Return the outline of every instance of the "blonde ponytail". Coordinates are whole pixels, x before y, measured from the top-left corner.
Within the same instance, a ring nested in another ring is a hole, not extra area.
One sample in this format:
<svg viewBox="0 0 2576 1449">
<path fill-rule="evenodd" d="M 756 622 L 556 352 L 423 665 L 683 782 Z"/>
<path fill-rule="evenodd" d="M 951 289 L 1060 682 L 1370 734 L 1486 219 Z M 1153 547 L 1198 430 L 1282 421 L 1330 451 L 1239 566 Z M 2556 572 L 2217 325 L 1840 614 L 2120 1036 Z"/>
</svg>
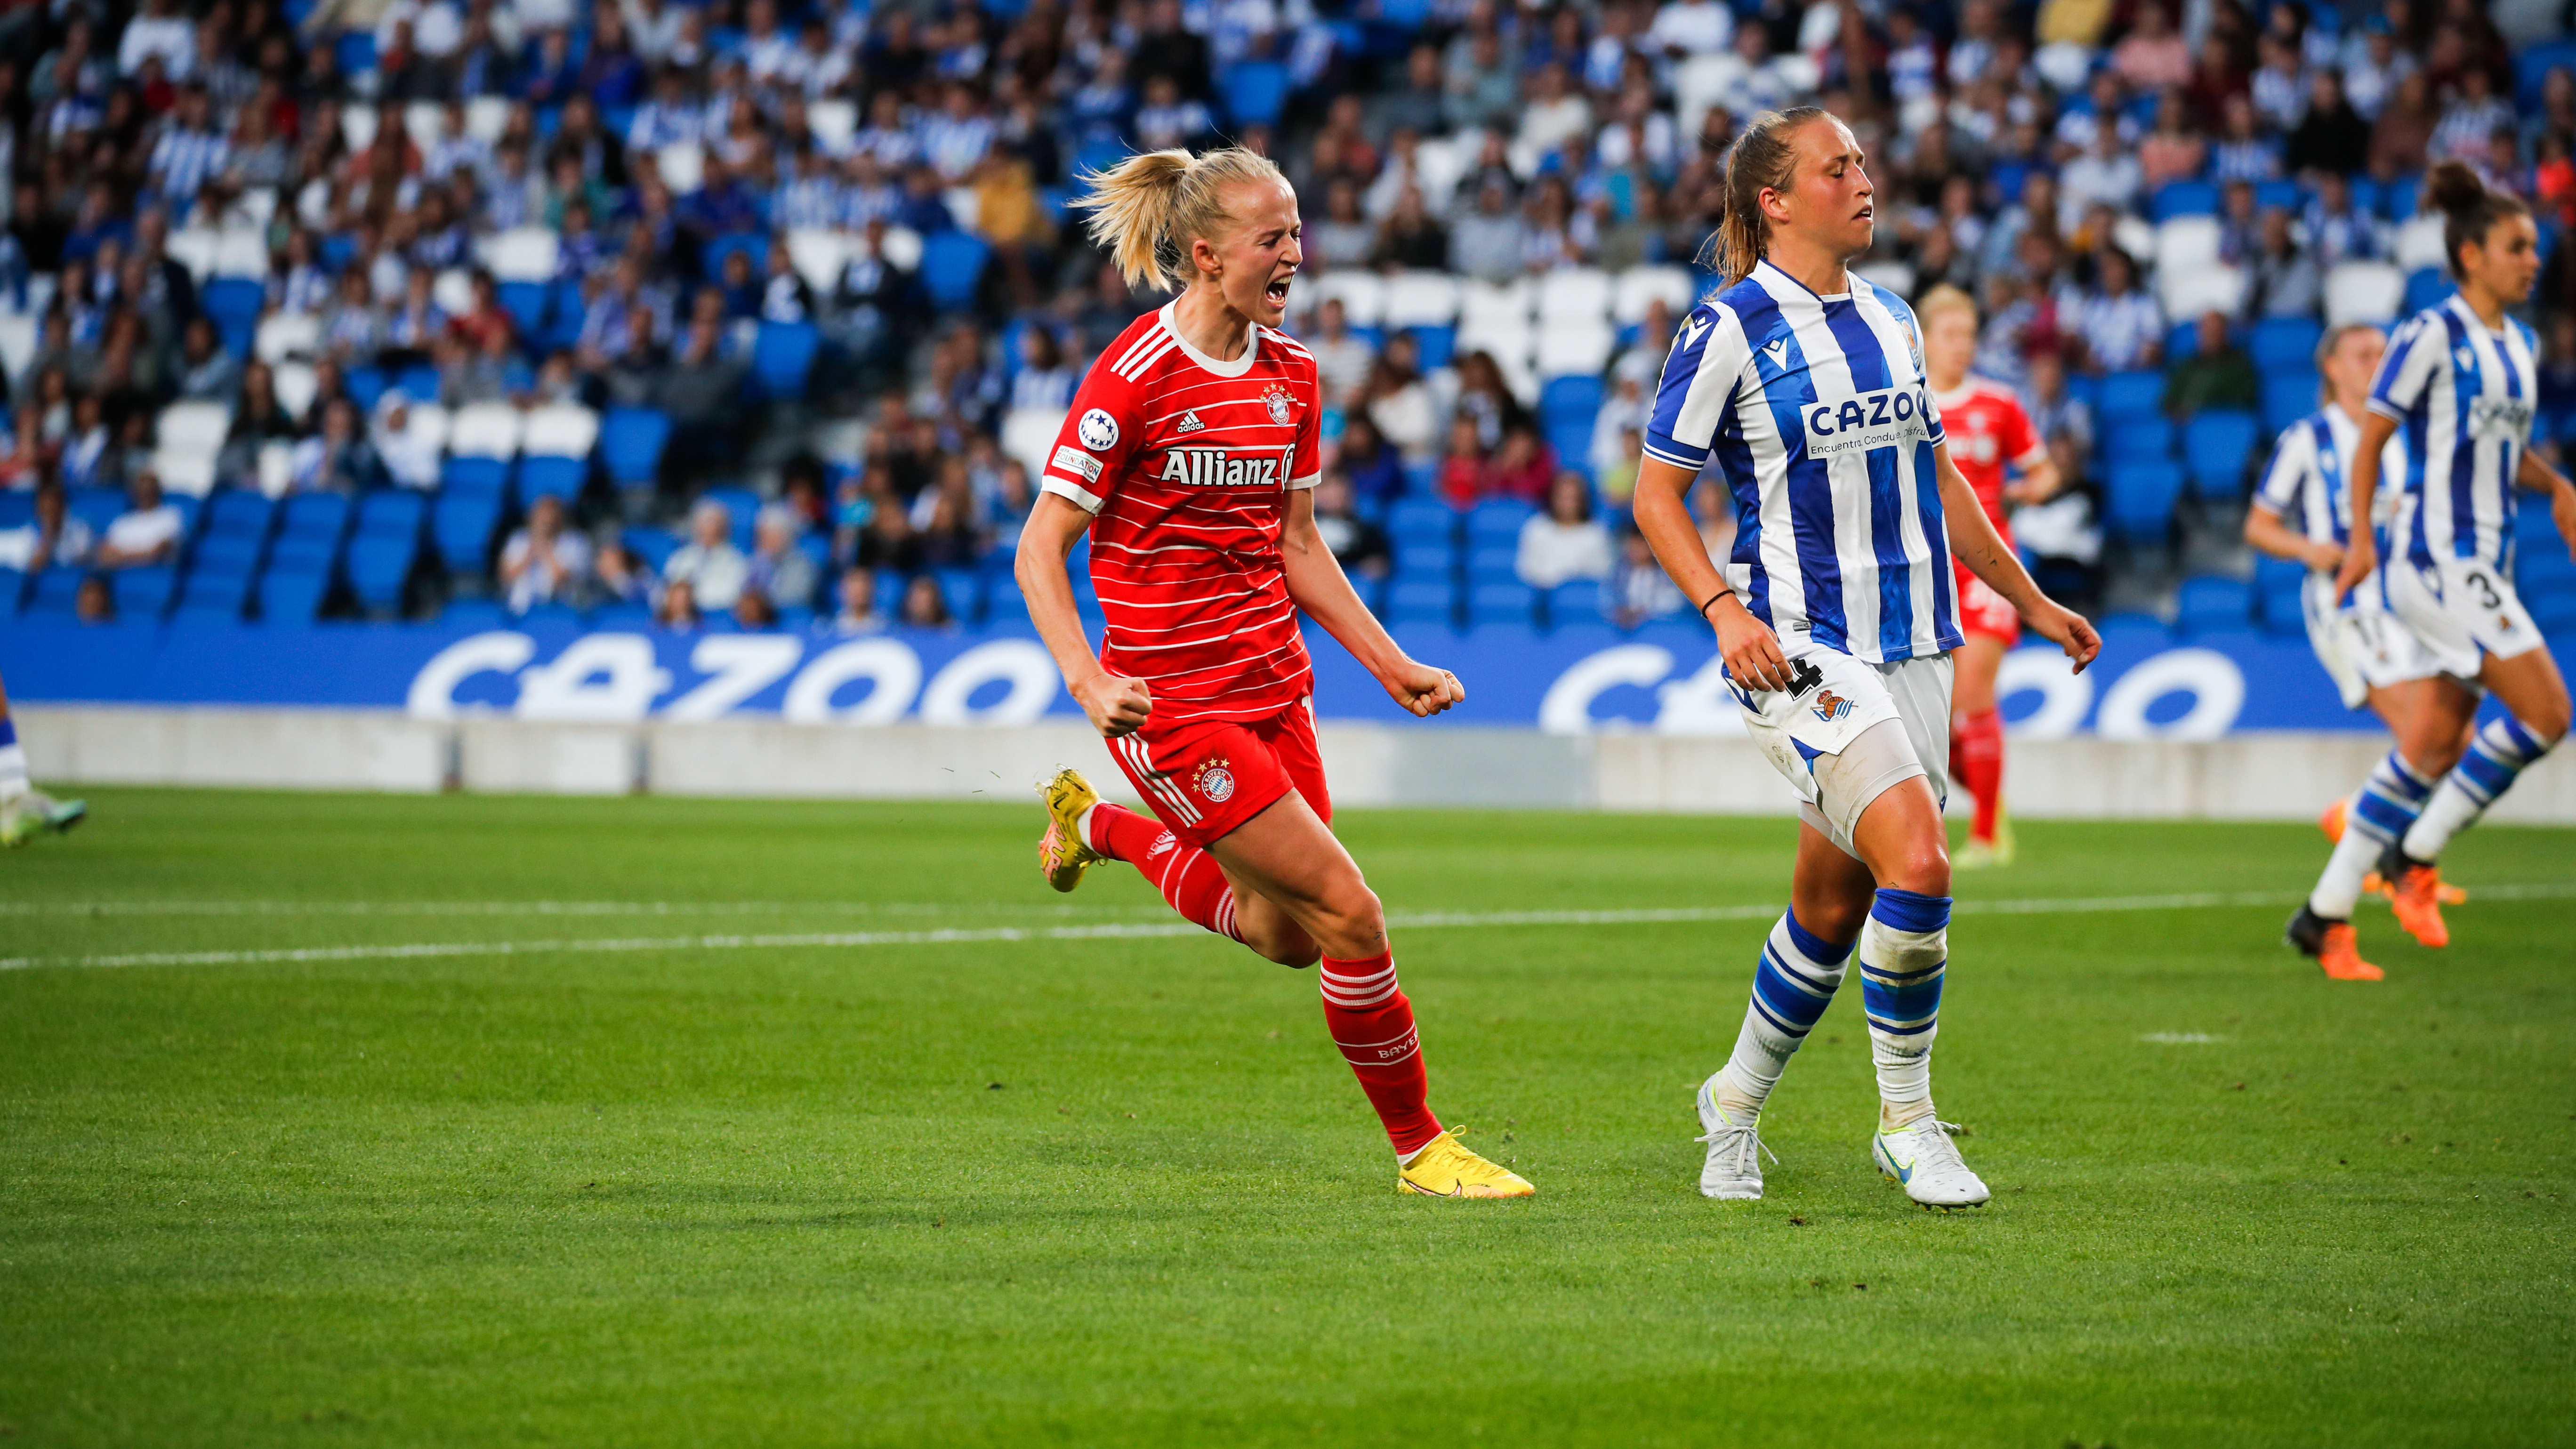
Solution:
<svg viewBox="0 0 2576 1449">
<path fill-rule="evenodd" d="M 1187 251 L 1191 241 L 1210 236 L 1229 217 L 1224 205 L 1225 189 L 1239 182 L 1285 181 L 1277 166 L 1266 157 L 1243 148 L 1229 147 L 1197 155 L 1180 148 L 1136 154 L 1103 171 L 1077 176 L 1090 190 L 1069 204 L 1089 212 L 1085 226 L 1094 243 L 1106 249 L 1129 286 L 1181 290 L 1194 278 Z"/>
</svg>

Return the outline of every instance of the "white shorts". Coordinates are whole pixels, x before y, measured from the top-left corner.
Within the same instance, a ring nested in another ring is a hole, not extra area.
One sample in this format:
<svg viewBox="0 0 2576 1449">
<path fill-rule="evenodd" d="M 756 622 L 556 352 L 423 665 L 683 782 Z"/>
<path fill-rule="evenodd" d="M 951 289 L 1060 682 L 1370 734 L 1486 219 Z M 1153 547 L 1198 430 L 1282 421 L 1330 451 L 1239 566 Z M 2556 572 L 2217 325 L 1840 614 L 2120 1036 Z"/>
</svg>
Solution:
<svg viewBox="0 0 2576 1449">
<path fill-rule="evenodd" d="M 1909 778 L 1924 777 L 1938 803 L 1946 805 L 1953 666 L 1948 654 L 1874 665 L 1821 645 L 1785 651 L 1796 679 L 1793 691 L 1759 691 L 1731 683 L 1751 736 L 1799 794 L 1801 819 L 1855 856 L 1852 832 L 1864 810 L 1884 791 Z"/>
<path fill-rule="evenodd" d="M 2371 691 L 2440 674 L 2444 669 L 2417 634 L 2383 605 L 2379 578 L 2375 574 L 2354 591 L 2354 602 L 2346 607 L 2335 604 L 2332 576 L 2311 572 L 2303 588 L 2302 599 L 2308 634 L 2317 658 L 2335 684 L 2346 709 L 2363 708 Z"/>
<path fill-rule="evenodd" d="M 2441 671 L 2473 683 L 2480 677 L 2483 657 L 2512 658 L 2542 645 L 2542 635 L 2515 590 L 2510 577 L 2483 560 L 2445 558 L 2423 567 L 2399 559 L 2384 566 L 2388 604 L 2393 614 L 2412 631 Z"/>
</svg>

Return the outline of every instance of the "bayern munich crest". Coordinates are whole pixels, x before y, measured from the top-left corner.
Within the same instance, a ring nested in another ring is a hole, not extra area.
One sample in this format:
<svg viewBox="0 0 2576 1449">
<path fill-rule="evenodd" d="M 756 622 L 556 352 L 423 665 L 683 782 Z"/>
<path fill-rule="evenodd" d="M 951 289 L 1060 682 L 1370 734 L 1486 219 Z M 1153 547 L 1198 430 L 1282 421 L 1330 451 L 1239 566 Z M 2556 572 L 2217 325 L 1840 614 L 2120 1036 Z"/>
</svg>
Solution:
<svg viewBox="0 0 2576 1449">
<path fill-rule="evenodd" d="M 1194 788 L 1213 804 L 1224 804 L 1236 791 L 1236 781 L 1225 761 L 1219 757 L 1200 766 L 1193 782 Z"/>
<path fill-rule="evenodd" d="M 1270 420 L 1275 424 L 1285 425 L 1290 421 L 1291 407 L 1289 395 L 1282 385 L 1274 384 L 1263 394 Z"/>
</svg>

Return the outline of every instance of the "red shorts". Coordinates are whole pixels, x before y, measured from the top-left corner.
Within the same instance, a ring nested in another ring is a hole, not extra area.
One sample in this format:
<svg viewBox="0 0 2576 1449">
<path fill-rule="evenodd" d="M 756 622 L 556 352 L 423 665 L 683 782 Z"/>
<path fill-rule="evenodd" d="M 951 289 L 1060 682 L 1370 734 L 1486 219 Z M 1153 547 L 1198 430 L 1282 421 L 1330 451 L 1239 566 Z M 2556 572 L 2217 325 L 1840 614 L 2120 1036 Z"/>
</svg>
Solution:
<svg viewBox="0 0 2576 1449">
<path fill-rule="evenodd" d="M 1105 741 L 1113 757 L 1159 819 L 1181 839 L 1202 849 L 1245 823 L 1294 789 L 1327 824 L 1332 812 L 1317 742 L 1311 702 L 1303 700 L 1275 715 L 1254 721 L 1200 721 L 1160 728 L 1150 721 L 1139 731 Z"/>
<path fill-rule="evenodd" d="M 1975 575 L 1961 562 L 1954 558 L 1954 573 L 1961 626 L 1965 634 L 1992 637 L 2009 649 L 2018 642 L 2020 622 L 2015 608 Z"/>
</svg>

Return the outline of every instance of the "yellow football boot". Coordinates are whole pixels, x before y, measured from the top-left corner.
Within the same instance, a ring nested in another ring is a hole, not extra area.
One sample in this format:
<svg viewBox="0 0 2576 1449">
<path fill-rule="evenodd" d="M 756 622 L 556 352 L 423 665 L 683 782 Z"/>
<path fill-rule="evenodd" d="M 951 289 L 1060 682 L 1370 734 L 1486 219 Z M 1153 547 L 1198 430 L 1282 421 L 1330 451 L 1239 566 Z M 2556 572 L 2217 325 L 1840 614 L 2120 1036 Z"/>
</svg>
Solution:
<svg viewBox="0 0 2576 1449">
<path fill-rule="evenodd" d="M 1084 812 L 1100 799 L 1081 772 L 1065 767 L 1038 787 L 1049 812 L 1049 821 L 1038 847 L 1039 865 L 1050 886 L 1060 893 L 1075 890 L 1089 866 L 1113 859 L 1091 848 L 1082 837 L 1080 822 Z"/>
<path fill-rule="evenodd" d="M 1453 1130 L 1444 1130 L 1399 1171 L 1398 1192 L 1449 1198 L 1507 1198 L 1533 1196 L 1536 1188 L 1518 1175 L 1470 1151 L 1459 1142 Z"/>
</svg>

